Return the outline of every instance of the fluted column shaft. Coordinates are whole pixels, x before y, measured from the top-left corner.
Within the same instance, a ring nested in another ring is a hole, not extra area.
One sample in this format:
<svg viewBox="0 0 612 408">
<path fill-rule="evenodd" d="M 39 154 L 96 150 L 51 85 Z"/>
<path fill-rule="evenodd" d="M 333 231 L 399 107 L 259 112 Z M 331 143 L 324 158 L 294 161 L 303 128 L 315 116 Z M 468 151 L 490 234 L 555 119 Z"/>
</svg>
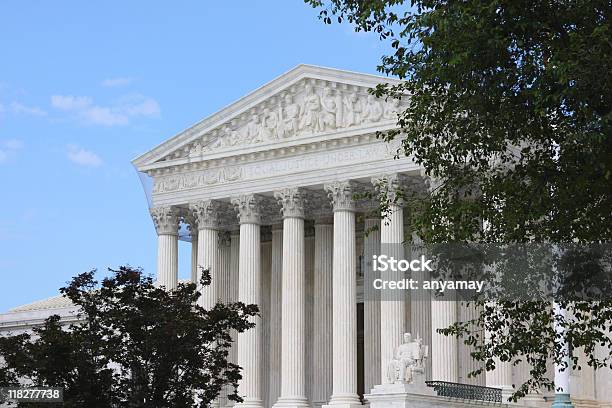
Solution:
<svg viewBox="0 0 612 408">
<path fill-rule="evenodd" d="M 380 229 L 381 225 L 380 219 L 375 219 L 369 218 L 365 220 L 364 230 L 365 234 L 364 239 L 364 253 L 363 257 L 364 263 L 364 352 L 365 392 L 368 393 L 372 390 L 374 386 L 381 383 L 380 332 L 381 328 L 380 323 L 380 291 L 376 290 L 372 284 L 373 281 L 380 276 L 380 273 L 373 270 L 373 255 L 380 255 L 381 245 L 381 233 Z"/>
<path fill-rule="evenodd" d="M 230 262 L 230 283 L 228 293 L 228 302 L 234 302 L 238 301 L 239 295 L 239 270 L 240 248 L 240 234 L 238 230 L 230 232 L 230 251 L 231 255 Z M 232 363 L 237 363 L 238 345 L 238 334 L 235 330 L 231 330 L 230 334 L 231 334 L 233 342 L 232 346 L 229 352 L 228 361 Z M 234 402 L 227 400 L 227 407 L 234 407 Z"/>
<path fill-rule="evenodd" d="M 294 188 L 274 192 L 282 207 L 283 218 L 282 298 L 281 337 L 281 395 L 277 402 L 276 407 L 308 407 L 305 391 L 306 372 L 305 349 L 305 291 L 306 287 L 305 264 L 304 217 L 303 201 L 300 191 Z"/>
<path fill-rule="evenodd" d="M 355 205 L 352 197 L 353 191 L 350 182 L 341 181 L 325 185 L 333 204 L 334 214 L 333 239 L 333 276 L 332 280 L 333 300 L 333 309 L 332 313 L 333 329 L 333 389 L 331 398 L 327 406 L 334 407 L 350 407 L 360 405 L 360 401 L 357 395 L 357 338 L 356 315 L 356 254 Z"/>
<path fill-rule="evenodd" d="M 281 343 L 282 333 L 281 329 L 282 307 L 282 283 L 283 235 L 282 224 L 277 224 L 272 227 L 272 258 L 271 273 L 270 296 L 270 388 L 269 392 L 270 396 L 270 403 L 275 404 L 280 396 L 281 382 Z"/>
<path fill-rule="evenodd" d="M 270 355 L 271 351 L 270 346 L 270 303 L 271 273 L 272 245 L 271 241 L 268 237 L 265 241 L 261 242 L 261 262 L 262 284 L 262 294 L 261 313 L 263 333 L 263 351 L 262 384 L 263 389 L 262 393 L 265 408 L 272 405 L 269 398 L 270 376 Z"/>
<path fill-rule="evenodd" d="M 208 269 L 211 279 L 211 283 L 206 287 L 199 288 L 202 294 L 198 302 L 204 309 L 212 309 L 219 300 L 220 296 L 218 289 L 220 285 L 218 272 L 219 266 L 219 237 L 217 225 L 217 214 L 218 206 L 216 202 L 212 200 L 203 200 L 189 205 L 193 218 L 197 224 L 198 228 L 197 251 L 197 270 L 196 274 L 198 285 L 203 271 Z"/>
<path fill-rule="evenodd" d="M 315 251 L 314 314 L 315 318 L 314 327 L 314 375 L 313 403 L 317 408 L 325 404 L 332 393 L 332 364 L 333 356 L 332 335 L 333 331 L 332 318 L 332 304 L 333 240 L 333 219 L 324 219 L 315 222 Z"/>
<path fill-rule="evenodd" d="M 512 387 L 512 367 L 511 363 L 507 362 L 503 362 L 498 358 L 494 356 L 495 369 L 490 371 L 486 371 L 486 387 L 501 388 L 503 394 L 511 393 Z"/>
<path fill-rule="evenodd" d="M 198 245 L 197 256 L 198 262 L 197 279 L 199 283 L 203 271 L 207 269 L 211 277 L 211 282 L 209 286 L 201 288 L 202 294 L 199 300 L 200 305 L 206 309 L 211 310 L 219 300 L 219 293 L 218 288 L 221 286 L 219 280 L 220 277 L 218 272 L 219 266 L 219 239 L 217 229 L 206 227 L 201 227 L 198 232 Z"/>
<path fill-rule="evenodd" d="M 260 230 L 260 220 L 258 200 L 252 195 L 244 195 L 232 201 L 239 211 L 240 219 L 239 275 L 239 287 L 238 300 L 246 304 L 257 304 L 261 309 L 262 301 L 261 247 Z M 243 368 L 242 375 L 238 390 L 244 401 L 237 405 L 242 407 L 255 408 L 263 408 L 262 372 L 263 364 L 263 331 L 261 317 L 253 317 L 254 327 L 238 335 L 238 344 L 237 363 Z"/>
<path fill-rule="evenodd" d="M 305 334 L 305 355 L 306 361 L 305 392 L 306 398 L 310 403 L 313 399 L 313 385 L 315 373 L 314 372 L 314 338 L 310 334 L 314 332 L 314 260 L 315 245 L 314 238 L 314 228 L 305 228 Z"/>
<path fill-rule="evenodd" d="M 382 298 L 380 307 L 381 315 L 381 378 L 383 383 L 390 383 L 387 373 L 388 365 L 393 358 L 395 349 L 399 346 L 402 340 L 405 327 L 406 313 L 404 295 L 398 291 L 383 291 L 381 294 Z M 404 259 L 404 248 L 403 244 L 404 238 L 403 207 L 392 202 L 389 206 L 389 211 L 381 223 L 381 253 L 396 259 Z M 398 280 L 403 278 L 403 272 L 390 270 L 381 273 L 382 278 L 388 280 Z"/>
<path fill-rule="evenodd" d="M 457 303 L 454 299 L 446 300 L 438 300 L 432 299 L 432 380 L 452 382 L 458 382 L 459 378 L 458 361 L 458 342 L 456 337 L 452 336 L 446 336 L 437 332 L 437 329 L 442 329 L 448 327 L 457 321 Z"/>
<path fill-rule="evenodd" d="M 475 346 L 467 345 L 462 341 L 458 340 L 459 372 L 460 383 L 478 385 L 482 386 L 486 385 L 486 377 L 484 373 L 474 377 L 469 376 L 470 373 L 484 367 L 483 363 L 476 360 L 470 354 L 475 351 Z M 479 317 L 482 311 L 482 308 L 473 302 L 458 302 L 458 309 L 459 321 L 464 322 L 474 321 Z M 482 331 L 482 328 L 472 322 L 469 326 L 471 332 L 476 333 Z"/>
<path fill-rule="evenodd" d="M 190 261 L 191 271 L 190 278 L 192 282 L 198 284 L 198 278 L 197 271 L 198 271 L 197 264 L 198 260 L 197 256 L 198 242 L 197 236 L 198 234 L 197 232 L 192 235 L 191 248 L 191 263 Z"/>
<path fill-rule="evenodd" d="M 431 291 L 420 288 L 411 292 L 410 324 L 410 329 L 413 336 L 422 338 L 423 345 L 427 346 L 430 350 L 432 349 L 431 336 Z M 423 243 L 418 234 L 414 233 L 412 234 L 411 259 L 418 259 L 426 253 Z M 423 282 L 431 279 L 430 273 L 419 270 L 411 272 L 411 277 L 418 282 Z M 425 360 L 425 371 L 426 379 L 431 379 L 431 357 Z"/>
<path fill-rule="evenodd" d="M 173 207 L 153 207 L 150 211 L 158 236 L 157 263 L 157 284 L 164 287 L 169 290 L 173 290 L 177 287 L 178 279 L 178 236 L 179 214 Z"/>
<path fill-rule="evenodd" d="M 158 237 L 158 246 L 157 269 L 158 270 L 157 279 L 158 285 L 164 286 L 169 290 L 175 289 L 177 287 L 178 279 L 178 236 L 171 234 L 160 234 Z"/>
</svg>

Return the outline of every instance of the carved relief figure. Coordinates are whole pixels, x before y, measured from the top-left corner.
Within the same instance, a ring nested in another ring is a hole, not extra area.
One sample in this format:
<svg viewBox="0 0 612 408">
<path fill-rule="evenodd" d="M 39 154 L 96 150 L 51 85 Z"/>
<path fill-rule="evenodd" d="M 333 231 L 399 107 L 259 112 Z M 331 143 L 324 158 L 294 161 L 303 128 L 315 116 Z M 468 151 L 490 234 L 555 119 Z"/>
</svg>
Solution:
<svg viewBox="0 0 612 408">
<path fill-rule="evenodd" d="M 376 99 L 374 95 L 368 95 L 365 106 L 363 112 L 364 117 L 367 122 L 375 122 L 380 120 L 383 114 L 383 109 L 381 103 Z"/>
<path fill-rule="evenodd" d="M 352 126 L 361 124 L 362 116 L 362 105 L 357 94 L 356 93 L 352 93 L 345 96 L 343 101 L 344 115 L 344 126 Z"/>
<path fill-rule="evenodd" d="M 321 100 L 322 109 L 319 115 L 319 129 L 323 130 L 332 129 L 336 129 L 336 124 L 337 104 L 336 99 L 332 92 L 331 88 L 324 88 L 323 93 Z"/>
<path fill-rule="evenodd" d="M 301 111 L 301 116 L 299 126 L 299 130 L 306 130 L 312 133 L 316 132 L 320 130 L 319 125 L 318 115 L 321 109 L 321 103 L 319 97 L 315 92 L 313 87 L 311 85 L 307 85 L 305 89 L 305 95 L 303 105 Z"/>
<path fill-rule="evenodd" d="M 279 137 L 286 138 L 296 134 L 298 130 L 299 106 L 293 102 L 293 96 L 290 94 L 286 94 L 284 100 L 285 98 L 285 105 L 283 109 L 282 105 L 279 110 Z"/>
<path fill-rule="evenodd" d="M 261 126 L 259 122 L 259 118 L 257 114 L 253 113 L 250 121 L 249 121 L 244 129 L 244 143 L 248 144 L 251 143 L 259 143 L 263 141 L 261 131 Z"/>
<path fill-rule="evenodd" d="M 404 342 L 397 347 L 394 357 L 389 363 L 387 369 L 387 376 L 390 383 L 403 384 L 410 384 L 414 382 L 415 377 L 415 373 L 424 374 L 425 360 L 428 356 L 428 351 L 427 347 L 422 345 L 422 340 L 418 336 L 416 340 L 412 340 L 411 333 L 404 333 Z"/>
<path fill-rule="evenodd" d="M 386 119 L 398 119 L 400 100 L 395 98 L 394 98 L 386 102 L 384 105 L 384 110 L 383 117 Z"/>
<path fill-rule="evenodd" d="M 278 120 L 277 113 L 268 109 L 266 109 L 264 113 L 263 120 L 263 125 L 261 131 L 262 135 L 262 139 L 265 141 L 277 140 L 278 138 L 277 132 L 278 124 Z"/>
</svg>

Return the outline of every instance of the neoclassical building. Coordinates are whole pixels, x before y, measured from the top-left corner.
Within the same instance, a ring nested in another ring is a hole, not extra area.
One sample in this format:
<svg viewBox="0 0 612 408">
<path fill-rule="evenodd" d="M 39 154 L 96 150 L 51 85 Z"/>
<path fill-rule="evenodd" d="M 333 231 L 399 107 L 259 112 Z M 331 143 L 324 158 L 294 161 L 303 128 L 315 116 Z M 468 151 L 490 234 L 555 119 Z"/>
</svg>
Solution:
<svg viewBox="0 0 612 408">
<path fill-rule="evenodd" d="M 454 338 L 438 335 L 435 329 L 446 327 L 458 319 L 469 319 L 475 311 L 457 302 L 431 301 L 427 298 L 406 297 L 404 301 L 381 301 L 364 275 L 372 256 L 388 243 L 409 250 L 411 233 L 405 226 L 410 209 L 397 202 L 382 219 L 374 212 L 379 195 L 391 195 L 398 189 L 425 191 L 429 186 L 419 167 L 408 158 L 396 158 L 398 145 L 378 140 L 375 132 L 393 129 L 404 101 L 375 99 L 367 90 L 393 79 L 308 65 L 300 65 L 133 160 L 134 166 L 152 182 L 150 211 L 158 239 L 157 283 L 171 289 L 178 284 L 178 240 L 191 241 L 192 279 L 197 282 L 202 267 L 210 270 L 213 284 L 203 289 L 202 306 L 210 306 L 221 300 L 259 304 L 261 311 L 254 328 L 238 335 L 231 357 L 244 369 L 239 391 L 244 397 L 243 407 L 351 407 L 371 402 L 372 389 L 394 381 L 387 372 L 406 331 L 417 337 L 428 351 L 424 376 L 430 380 L 500 389 L 505 394 L 528 375 L 529 367 L 499 362 L 495 370 L 475 379 L 466 375 L 476 367 L 468 348 Z M 612 375 L 610 370 L 594 372 L 588 368 L 571 374 L 571 394 L 576 406 L 612 407 Z M 0 330 L 18 327 L 20 319 L 38 308 L 30 304 L 0 316 Z M 551 406 L 551 394 L 531 394 L 520 404 L 541 407 Z M 471 405 L 468 399 L 454 405 Z M 222 397 L 218 404 L 230 406 Z"/>
</svg>

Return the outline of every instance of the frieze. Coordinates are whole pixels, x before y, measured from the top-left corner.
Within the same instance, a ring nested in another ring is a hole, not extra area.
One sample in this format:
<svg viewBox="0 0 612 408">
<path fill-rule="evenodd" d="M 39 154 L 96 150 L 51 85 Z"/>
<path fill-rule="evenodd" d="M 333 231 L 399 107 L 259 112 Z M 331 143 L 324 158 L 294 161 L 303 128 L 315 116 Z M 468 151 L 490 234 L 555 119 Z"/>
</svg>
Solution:
<svg viewBox="0 0 612 408">
<path fill-rule="evenodd" d="M 217 169 L 154 177 L 153 194 L 186 190 L 236 182 L 240 182 L 314 170 L 335 167 L 346 164 L 368 162 L 392 158 L 393 156 L 390 152 L 390 147 L 383 143 L 379 143 L 372 145 L 362 146 L 334 151 L 320 152 L 314 154 L 245 164 L 241 166 L 234 166 Z"/>
</svg>

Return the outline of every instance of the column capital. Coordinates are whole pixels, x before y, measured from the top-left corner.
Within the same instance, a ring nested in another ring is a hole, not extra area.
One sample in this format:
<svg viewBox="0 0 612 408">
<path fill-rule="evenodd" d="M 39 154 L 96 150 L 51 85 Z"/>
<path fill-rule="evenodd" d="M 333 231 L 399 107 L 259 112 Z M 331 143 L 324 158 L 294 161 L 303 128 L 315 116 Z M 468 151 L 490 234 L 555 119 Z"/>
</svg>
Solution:
<svg viewBox="0 0 612 408">
<path fill-rule="evenodd" d="M 232 198 L 231 202 L 234 206 L 237 212 L 241 224 L 261 224 L 261 211 L 260 206 L 261 198 L 254 194 L 242 194 L 242 195 Z"/>
<path fill-rule="evenodd" d="M 196 241 L 198 238 L 198 227 L 197 222 L 190 209 L 184 213 L 183 217 L 183 221 L 187 224 L 187 229 L 189 232 L 191 239 L 191 241 Z"/>
<path fill-rule="evenodd" d="M 283 224 L 282 222 L 280 223 L 276 223 L 272 224 L 272 229 L 271 227 L 272 232 L 281 231 L 283 231 Z"/>
<path fill-rule="evenodd" d="M 281 211 L 283 215 L 283 218 L 304 218 L 304 196 L 300 188 L 295 187 L 293 188 L 285 188 L 274 192 L 274 196 L 278 201 L 281 206 Z"/>
<path fill-rule="evenodd" d="M 197 229 L 203 229 L 207 228 L 212 229 L 216 229 L 218 226 L 218 214 L 219 206 L 217 202 L 213 200 L 202 200 L 194 203 L 191 203 L 189 207 L 191 211 L 192 215 L 194 219 L 197 224 Z"/>
<path fill-rule="evenodd" d="M 382 174 L 371 178 L 371 182 L 374 186 L 379 197 L 380 198 L 397 205 L 403 205 L 403 201 L 401 191 L 401 176 L 397 173 L 392 173 L 390 174 Z"/>
<path fill-rule="evenodd" d="M 170 206 L 165 207 L 153 207 L 149 210 L 152 218 L 158 235 L 178 235 L 178 231 L 180 218 L 180 214 L 177 208 Z"/>
<path fill-rule="evenodd" d="M 332 202 L 333 207 L 333 211 L 355 211 L 356 207 L 355 201 L 352 196 L 355 192 L 355 185 L 352 181 L 337 181 L 330 183 L 324 185 L 324 188 Z"/>
</svg>

